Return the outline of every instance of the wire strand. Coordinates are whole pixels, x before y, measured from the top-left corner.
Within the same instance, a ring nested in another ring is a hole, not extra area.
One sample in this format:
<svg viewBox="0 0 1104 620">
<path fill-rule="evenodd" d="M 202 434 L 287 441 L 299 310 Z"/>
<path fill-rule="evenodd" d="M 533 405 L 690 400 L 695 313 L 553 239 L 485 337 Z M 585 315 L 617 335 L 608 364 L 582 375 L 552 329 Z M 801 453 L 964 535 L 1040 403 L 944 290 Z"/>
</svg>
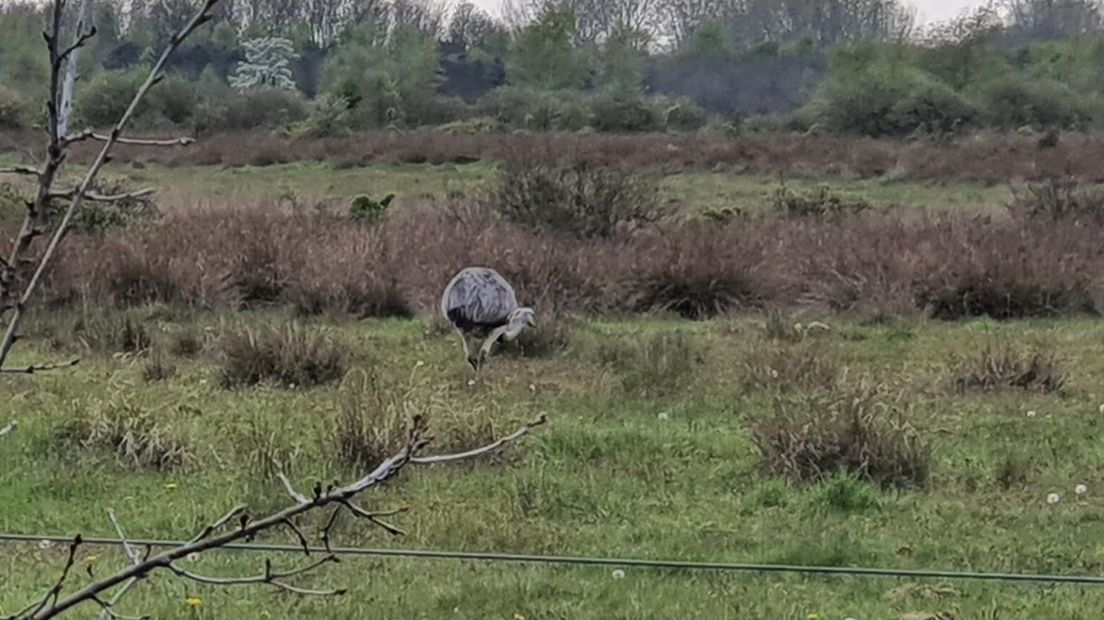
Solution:
<svg viewBox="0 0 1104 620">
<path fill-rule="evenodd" d="M 436 550 L 420 550 L 342 547 L 333 547 L 330 552 L 338 556 L 450 560 L 557 565 L 631 567 L 638 568 L 695 571 L 764 573 L 788 573 L 814 575 L 1019 582 L 1059 584 L 1104 585 L 1104 577 L 1081 575 L 1059 575 L 927 570 L 914 570 L 859 567 L 834 567 L 739 563 L 717 563 L 688 561 L 572 556 L 558 556 Z M 222 550 L 277 553 L 303 553 L 303 546 L 253 543 L 236 543 L 223 546 Z M 9 534 L 0 534 L 0 542 L 19 543 L 36 543 L 44 541 L 55 543 L 70 543 L 73 537 Z M 161 548 L 172 548 L 187 544 L 182 541 L 127 539 L 131 545 Z M 92 538 L 82 538 L 84 544 L 100 546 L 122 546 L 124 541 L 117 538 Z M 320 547 L 310 547 L 312 553 L 326 554 L 327 550 Z"/>
</svg>

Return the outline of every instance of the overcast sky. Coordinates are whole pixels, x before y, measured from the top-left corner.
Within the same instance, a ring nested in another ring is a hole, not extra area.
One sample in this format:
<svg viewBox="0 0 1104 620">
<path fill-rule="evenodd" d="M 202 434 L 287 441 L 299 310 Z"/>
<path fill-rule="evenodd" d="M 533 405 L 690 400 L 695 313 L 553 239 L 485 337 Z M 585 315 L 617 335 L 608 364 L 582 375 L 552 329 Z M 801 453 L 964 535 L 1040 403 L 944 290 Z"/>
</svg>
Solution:
<svg viewBox="0 0 1104 620">
<path fill-rule="evenodd" d="M 981 5 L 984 0 L 911 0 L 911 3 L 917 7 L 920 21 L 942 20 L 957 15 L 963 8 Z M 472 0 L 478 5 L 489 11 L 496 12 L 501 4 L 501 0 Z"/>
</svg>

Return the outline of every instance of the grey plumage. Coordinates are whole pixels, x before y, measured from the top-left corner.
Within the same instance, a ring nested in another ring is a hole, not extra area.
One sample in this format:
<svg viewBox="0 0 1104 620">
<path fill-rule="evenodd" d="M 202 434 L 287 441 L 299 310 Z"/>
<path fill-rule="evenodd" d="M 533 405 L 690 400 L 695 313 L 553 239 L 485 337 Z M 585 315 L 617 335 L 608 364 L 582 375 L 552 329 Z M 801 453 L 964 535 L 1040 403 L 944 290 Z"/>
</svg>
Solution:
<svg viewBox="0 0 1104 620">
<path fill-rule="evenodd" d="M 530 308 L 519 308 L 514 288 L 496 271 L 483 267 L 470 267 L 462 270 L 449 282 L 441 299 L 441 312 L 457 331 L 461 337 L 468 360 L 474 369 L 478 370 L 495 342 L 502 336 L 511 341 L 527 327 L 535 326 L 534 311 Z M 485 340 L 478 356 L 473 355 L 468 340 L 473 337 Z"/>
</svg>

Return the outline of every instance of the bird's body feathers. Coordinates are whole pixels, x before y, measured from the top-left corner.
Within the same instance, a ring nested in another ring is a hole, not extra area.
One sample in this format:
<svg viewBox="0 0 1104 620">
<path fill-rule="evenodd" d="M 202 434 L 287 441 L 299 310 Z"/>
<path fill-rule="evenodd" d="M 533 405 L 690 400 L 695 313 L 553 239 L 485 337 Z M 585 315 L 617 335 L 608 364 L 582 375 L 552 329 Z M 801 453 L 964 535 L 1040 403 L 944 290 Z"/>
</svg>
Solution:
<svg viewBox="0 0 1104 620">
<path fill-rule="evenodd" d="M 511 315 L 518 307 L 515 292 L 509 283 L 494 269 L 479 267 L 471 267 L 463 270 L 456 275 L 446 288 L 441 301 L 441 311 L 453 326 L 462 331 L 476 335 L 485 336 L 495 329 L 507 325 Z"/>
</svg>

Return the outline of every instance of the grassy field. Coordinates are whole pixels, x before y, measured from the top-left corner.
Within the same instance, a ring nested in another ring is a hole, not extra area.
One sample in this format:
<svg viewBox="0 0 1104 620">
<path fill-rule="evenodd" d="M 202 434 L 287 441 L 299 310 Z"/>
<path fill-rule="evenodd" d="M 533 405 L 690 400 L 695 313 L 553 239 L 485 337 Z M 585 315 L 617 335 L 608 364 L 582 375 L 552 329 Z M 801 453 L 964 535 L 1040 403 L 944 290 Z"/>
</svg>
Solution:
<svg viewBox="0 0 1104 620">
<path fill-rule="evenodd" d="M 1104 441 L 1104 328 L 1093 318 L 951 322 L 914 318 L 875 323 L 809 311 L 774 321 L 756 313 L 699 322 L 640 316 L 541 322 L 547 341 L 525 356 L 503 351 L 474 384 L 455 336 L 432 321 L 293 317 L 281 310 L 201 311 L 158 305 L 125 310 L 73 309 L 36 316 L 11 365 L 81 355 L 75 370 L 0 381 L 0 426 L 18 419 L 18 431 L 0 440 L 0 532 L 111 536 L 110 508 L 133 538 L 185 539 L 237 503 L 248 503 L 254 515 L 275 511 L 290 502 L 270 464 L 275 458 L 305 490 L 319 480 L 351 480 L 394 448 L 397 430 L 411 410 L 428 415 L 439 451 L 463 450 L 510 432 L 541 413 L 551 422 L 524 443 L 477 463 L 413 470 L 361 502 L 374 508 L 411 507 L 395 521 L 410 534 L 401 540 L 347 519 L 338 530 L 340 545 L 704 561 L 1097 575 L 1104 566 Z M 352 558 L 296 582 L 304 586 L 349 588 L 342 599 L 304 600 L 264 590 L 203 588 L 157 574 L 131 594 L 121 612 L 163 618 L 672 618 L 921 619 L 944 611 L 960 618 L 1098 618 L 1104 610 L 1104 590 L 1087 587 L 708 573 L 597 568 Z M 211 205 L 346 206 L 353 196 L 397 194 L 399 208 L 485 190 L 497 174 L 493 165 L 369 165 L 357 169 L 300 163 L 253 168 L 113 166 L 107 175 L 159 188 L 158 203 L 169 212 Z M 824 420 L 860 397 L 878 424 L 872 437 L 907 437 L 925 458 L 910 456 L 889 440 L 867 458 L 919 465 L 913 484 L 878 485 L 838 474 L 800 482 L 774 472 L 754 436 L 789 415 Z M 332 380 L 312 387 L 271 383 L 231 388 L 234 344 L 247 329 L 292 330 L 341 358 Z M 837 195 L 868 200 L 877 207 L 990 211 L 1006 203 L 1008 187 L 827 178 L 786 181 L 795 190 L 826 183 Z M 778 187 L 778 178 L 688 171 L 661 179 L 661 195 L 690 212 L 733 206 L 758 209 Z M 53 583 L 66 552 L 31 544 L 6 546 L 0 565 L 0 612 L 14 611 Z M 187 566 L 210 575 L 259 574 L 262 558 L 220 551 Z M 78 562 L 100 576 L 126 563 L 118 550 L 87 548 Z M 799 338 L 791 324 L 817 319 L 831 327 Z M 994 376 L 1008 385 L 982 390 L 969 384 Z M 290 555 L 272 559 L 283 568 L 303 561 Z M 292 543 L 279 532 L 263 542 Z"/>
<path fill-rule="evenodd" d="M 152 307 L 131 313 L 151 331 L 153 351 L 169 351 L 185 336 L 205 345 L 194 358 L 163 354 L 176 375 L 160 381 L 150 377 L 150 355 L 112 355 L 108 327 L 73 337 L 74 315 L 49 316 L 32 326 L 39 342 L 14 362 L 80 350 L 91 357 L 73 372 L 3 382 L 0 420 L 18 419 L 22 426 L 0 444 L 0 529 L 12 532 L 111 535 L 106 510 L 115 509 L 132 537 L 181 538 L 242 500 L 258 514 L 287 504 L 283 489 L 257 463 L 279 457 L 305 488 L 317 479 L 351 479 L 357 472 L 337 448 L 350 402 L 385 429 L 394 411 L 412 405 L 428 415 L 443 451 L 478 443 L 545 412 L 552 422 L 532 439 L 489 462 L 414 471 L 364 503 L 376 507 L 411 506 L 399 522 L 410 534 L 400 541 L 350 521 L 341 527 L 341 544 L 481 551 L 819 565 L 1094 574 L 1104 565 L 1100 436 L 1104 329 L 1094 321 L 947 324 L 922 322 L 870 327 L 829 319 L 832 331 L 799 342 L 771 339 L 759 317 L 696 323 L 664 320 L 593 322 L 580 326 L 561 351 L 539 358 L 499 355 L 474 386 L 452 335 L 422 321 L 313 321 L 305 326 L 346 349 L 350 361 L 342 384 L 309 389 L 270 386 L 231 390 L 221 387 L 220 341 L 245 325 L 280 325 L 289 319 L 277 313 L 194 316 Z M 908 613 L 951 611 L 958 618 L 1091 618 L 1104 613 L 1104 591 L 1086 588 L 841 578 L 761 577 L 631 570 L 617 580 L 608 568 L 528 567 L 435 561 L 352 559 L 303 580 L 305 585 L 349 587 L 349 595 L 333 601 L 300 600 L 281 595 L 186 586 L 160 575 L 129 597 L 125 612 L 163 617 L 257 617 L 667 618 L 682 615 L 725 618 L 896 618 Z M 902 417 L 932 449 L 931 477 L 922 489 L 884 490 L 843 477 L 797 486 L 764 473 L 748 429 L 771 414 L 779 398 L 793 407 L 811 406 L 803 395 L 846 395 L 863 383 L 879 386 L 876 400 Z M 1046 343 L 1056 350 L 1069 383 L 1060 395 L 1009 389 L 986 392 L 953 390 L 952 385 L 986 342 Z M 11 610 L 51 582 L 64 558 L 63 550 L 11 545 L 0 565 L 0 609 Z M 118 419 L 135 421 L 133 447 L 182 456 L 157 467 L 89 430 Z M 226 552 L 194 561 L 195 570 L 215 574 L 258 571 L 260 559 Z M 753 380 L 782 359 L 795 366 L 813 356 L 830 369 L 785 377 L 786 385 Z M 96 572 L 122 565 L 121 553 L 97 549 Z M 205 602 L 194 614 L 184 600 L 194 595 Z M 1077 498 L 1073 486 L 1084 483 L 1090 492 Z M 1049 493 L 1061 493 L 1061 504 L 1048 505 Z"/>
<path fill-rule="evenodd" d="M 379 198 L 394 192 L 397 206 L 446 198 L 450 193 L 475 196 L 486 190 L 498 173 L 493 165 L 484 163 L 436 165 L 422 164 L 375 164 L 345 169 L 325 163 L 296 163 L 258 167 L 226 167 L 204 166 L 167 167 L 151 164 L 136 168 L 129 165 L 108 165 L 105 177 L 122 180 L 134 187 L 158 187 L 157 202 L 168 210 L 208 205 L 267 203 L 288 206 L 346 206 L 355 197 L 361 194 Z M 985 211 L 1002 207 L 1010 200 L 1009 186 L 962 182 L 941 183 L 914 181 L 891 181 L 877 178 L 849 180 L 836 177 L 783 179 L 771 176 L 700 172 L 686 172 L 658 177 L 660 198 L 688 214 L 738 205 L 753 211 L 765 204 L 782 185 L 800 193 L 823 186 L 846 199 L 864 199 L 876 207 L 948 209 Z"/>
</svg>

